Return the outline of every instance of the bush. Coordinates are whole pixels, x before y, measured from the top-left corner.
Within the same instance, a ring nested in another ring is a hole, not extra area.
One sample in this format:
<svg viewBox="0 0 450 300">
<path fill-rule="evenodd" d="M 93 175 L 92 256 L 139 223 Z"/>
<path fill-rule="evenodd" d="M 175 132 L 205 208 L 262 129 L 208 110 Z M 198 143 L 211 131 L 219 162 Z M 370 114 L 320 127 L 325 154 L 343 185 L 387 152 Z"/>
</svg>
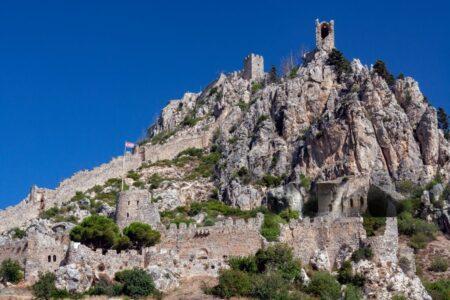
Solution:
<svg viewBox="0 0 450 300">
<path fill-rule="evenodd" d="M 48 299 L 52 298 L 52 296 L 57 290 L 55 286 L 56 276 L 52 273 L 48 272 L 44 274 L 40 273 L 38 281 L 34 284 L 32 288 L 34 296 L 38 299 Z"/>
<path fill-rule="evenodd" d="M 44 211 L 39 214 L 39 217 L 43 219 L 50 219 L 56 217 L 59 213 L 60 215 L 60 211 L 58 207 L 55 206 L 51 208 Z"/>
<path fill-rule="evenodd" d="M 359 300 L 363 299 L 363 295 L 361 289 L 356 286 L 349 284 L 348 286 L 347 284 L 345 291 L 345 295 L 344 300 Z"/>
<path fill-rule="evenodd" d="M 376 231 L 381 228 L 385 226 L 386 221 L 386 217 L 374 217 L 367 215 L 363 217 L 363 224 L 365 231 L 366 229 L 367 236 L 374 236 Z"/>
<path fill-rule="evenodd" d="M 412 235 L 408 244 L 411 247 L 416 250 L 425 248 L 428 243 L 433 239 L 423 233 L 418 233 Z"/>
<path fill-rule="evenodd" d="M 96 249 L 96 248 L 109 249 L 114 246 L 116 241 L 119 237 L 119 229 L 115 222 L 107 217 L 97 215 L 93 215 L 86 218 L 78 225 L 73 228 L 70 233 L 70 236 L 73 241 L 80 242 L 86 245 L 91 248 Z"/>
<path fill-rule="evenodd" d="M 18 262 L 10 259 L 6 259 L 1 263 L 0 268 L 0 279 L 4 282 L 10 282 L 16 284 L 22 280 L 24 276 L 24 273 L 22 268 Z"/>
<path fill-rule="evenodd" d="M 175 134 L 175 131 L 167 131 L 165 132 L 161 132 L 153 136 L 151 140 L 151 144 L 153 145 L 160 144 L 164 144 L 169 138 Z"/>
<path fill-rule="evenodd" d="M 149 177 L 148 182 L 150 185 L 150 189 L 157 189 L 160 185 L 165 179 L 158 174 L 159 173 L 154 173 Z"/>
<path fill-rule="evenodd" d="M 130 249 L 132 246 L 132 244 L 130 240 L 127 236 L 119 236 L 121 237 L 117 238 L 113 247 L 119 252 Z"/>
<path fill-rule="evenodd" d="M 135 171 L 134 170 L 130 170 L 127 174 L 127 177 L 134 180 L 134 181 L 138 181 L 140 179 L 141 175 Z"/>
<path fill-rule="evenodd" d="M 293 210 L 289 209 L 285 209 L 278 215 L 282 218 L 287 222 L 288 222 L 292 219 L 299 219 L 300 215 L 298 211 Z"/>
<path fill-rule="evenodd" d="M 192 148 L 189 148 L 180 152 L 177 156 L 177 158 L 181 157 L 182 156 L 187 156 L 201 158 L 203 155 L 203 149 L 191 147 Z"/>
<path fill-rule="evenodd" d="M 276 176 L 274 176 L 270 174 L 265 174 L 267 175 L 264 175 L 261 182 L 262 184 L 263 185 L 267 187 L 274 187 L 278 186 L 282 183 L 283 179 L 283 178 Z"/>
<path fill-rule="evenodd" d="M 141 249 L 143 247 L 149 247 L 154 245 L 160 241 L 160 233 L 157 231 L 152 229 L 150 225 L 138 222 L 132 222 L 129 226 L 125 227 L 123 231 L 124 235 L 128 237 L 132 244 L 133 248 L 137 249 Z"/>
<path fill-rule="evenodd" d="M 401 257 L 400 257 L 399 261 L 399 265 L 402 270 L 406 273 L 410 271 L 411 270 L 410 267 L 410 262 L 408 258 L 403 256 Z"/>
<path fill-rule="evenodd" d="M 242 271 L 238 270 L 231 269 L 229 270 L 221 270 L 220 272 L 218 285 L 212 289 L 212 293 L 223 298 L 229 298 L 233 296 L 244 296 L 249 295 L 252 290 L 252 284 L 250 276 L 246 273 Z"/>
<path fill-rule="evenodd" d="M 310 190 L 311 186 L 311 179 L 308 177 L 302 174 L 300 174 L 300 185 L 306 189 L 306 190 Z"/>
<path fill-rule="evenodd" d="M 138 269 L 134 269 L 130 270 L 126 270 L 115 273 L 115 280 L 123 285 L 122 293 L 128 296 L 135 298 L 140 297 L 145 297 L 157 293 L 154 283 L 151 277 L 144 270 Z"/>
<path fill-rule="evenodd" d="M 281 273 L 284 278 L 291 281 L 296 279 L 299 277 L 301 269 L 301 265 L 300 261 L 293 259 L 292 249 L 288 245 L 284 244 L 275 244 L 277 245 L 270 246 L 266 249 L 259 249 L 255 255 L 255 261 L 258 271 L 262 273 L 269 270 L 275 270 Z"/>
<path fill-rule="evenodd" d="M 384 79 L 389 86 L 393 86 L 395 84 L 395 80 L 393 75 L 389 72 L 384 62 L 380 60 L 377 60 L 373 66 L 373 70 L 381 77 Z"/>
<path fill-rule="evenodd" d="M 335 49 L 333 49 L 329 56 L 327 60 L 327 64 L 333 66 L 334 66 L 338 79 L 340 79 L 341 78 L 343 74 L 348 74 L 352 72 L 351 66 L 350 63 L 339 50 Z"/>
<path fill-rule="evenodd" d="M 366 246 L 360 248 L 354 252 L 353 253 L 351 257 L 351 260 L 355 262 L 359 262 L 361 260 L 365 259 L 369 260 L 373 257 L 373 253 L 371 248 Z"/>
<path fill-rule="evenodd" d="M 407 300 L 407 299 L 404 295 L 400 294 L 396 294 L 398 295 L 394 295 L 392 298 L 392 300 Z"/>
<path fill-rule="evenodd" d="M 104 278 L 100 278 L 100 280 L 91 287 L 87 292 L 88 295 L 106 295 L 110 297 L 119 296 L 121 295 L 123 289 L 123 285 L 118 283 L 113 283 L 109 281 Z"/>
<path fill-rule="evenodd" d="M 443 272 L 447 271 L 448 267 L 448 263 L 447 260 L 441 257 L 437 257 L 435 258 L 434 258 L 431 264 L 429 269 L 434 272 Z"/>
<path fill-rule="evenodd" d="M 337 282 L 335 278 L 327 272 L 320 271 L 322 272 L 317 272 L 312 276 L 309 284 L 306 288 L 306 291 L 315 295 L 323 299 L 340 299 L 341 294 L 340 291 L 341 288 L 339 282 Z"/>
<path fill-rule="evenodd" d="M 254 256 L 249 256 L 245 257 L 231 257 L 228 261 L 229 266 L 234 270 L 238 270 L 250 273 L 256 273 L 258 270 L 256 263 L 256 261 Z"/>
<path fill-rule="evenodd" d="M 264 221 L 261 227 L 261 233 L 267 240 L 268 241 L 276 241 L 278 238 L 280 234 L 280 226 L 279 224 L 282 220 L 279 216 L 271 213 L 267 213 L 264 217 Z"/>
<path fill-rule="evenodd" d="M 448 279 L 442 279 L 431 283 L 429 282 L 425 282 L 425 286 L 429 294 L 431 295 L 433 300 L 448 300 L 450 297 L 450 280 Z"/>
<path fill-rule="evenodd" d="M 252 296 L 261 299 L 287 299 L 289 286 L 289 282 L 285 280 L 279 272 L 275 272 L 271 271 L 254 277 L 253 282 Z"/>
<path fill-rule="evenodd" d="M 185 117 L 182 122 L 182 125 L 188 127 L 192 127 L 196 125 L 201 119 L 196 117 L 192 115 L 189 115 Z"/>
<path fill-rule="evenodd" d="M 263 83 L 259 82 L 253 82 L 251 88 L 252 93 L 256 93 L 256 92 L 264 87 Z"/>
<path fill-rule="evenodd" d="M 299 67 L 298 66 L 294 66 L 289 72 L 288 76 L 290 79 L 294 79 L 297 75 Z"/>
<path fill-rule="evenodd" d="M 26 231 L 25 231 L 21 229 L 16 227 L 11 230 L 12 234 L 12 237 L 15 239 L 21 239 L 25 237 L 26 235 Z"/>
<path fill-rule="evenodd" d="M 365 279 L 365 278 L 360 275 L 357 274 L 353 275 L 351 263 L 350 261 L 345 261 L 341 267 L 338 271 L 338 273 L 337 280 L 342 284 L 351 284 L 355 286 L 361 287 L 364 285 Z"/>
</svg>

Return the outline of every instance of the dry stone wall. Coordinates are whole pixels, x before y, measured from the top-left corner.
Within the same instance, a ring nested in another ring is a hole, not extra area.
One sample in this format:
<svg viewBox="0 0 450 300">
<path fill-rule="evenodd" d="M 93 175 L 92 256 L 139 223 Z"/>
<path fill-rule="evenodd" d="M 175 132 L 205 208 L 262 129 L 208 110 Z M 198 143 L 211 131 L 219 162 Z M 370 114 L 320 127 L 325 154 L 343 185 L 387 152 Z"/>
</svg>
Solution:
<svg viewBox="0 0 450 300">
<path fill-rule="evenodd" d="M 387 217 L 386 222 L 385 231 L 383 235 L 371 237 L 368 238 L 368 242 L 372 249 L 374 256 L 374 260 L 379 263 L 384 264 L 389 262 L 393 263 L 397 263 L 398 243 L 398 237 L 397 218 L 393 217 Z"/>
</svg>

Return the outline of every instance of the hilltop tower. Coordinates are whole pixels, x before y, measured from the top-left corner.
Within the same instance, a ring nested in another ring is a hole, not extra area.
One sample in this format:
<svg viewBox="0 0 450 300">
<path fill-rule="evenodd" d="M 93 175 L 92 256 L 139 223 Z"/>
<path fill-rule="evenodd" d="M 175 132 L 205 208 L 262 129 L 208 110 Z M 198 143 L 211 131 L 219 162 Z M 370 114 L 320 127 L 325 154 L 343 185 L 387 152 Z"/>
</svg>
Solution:
<svg viewBox="0 0 450 300">
<path fill-rule="evenodd" d="M 334 25 L 334 20 L 329 21 L 329 22 L 324 21 L 320 22 L 317 18 L 316 20 L 316 48 L 319 50 L 330 51 L 335 48 Z"/>
<path fill-rule="evenodd" d="M 264 60 L 262 56 L 251 53 L 244 59 L 244 68 L 242 73 L 242 77 L 247 80 L 258 80 L 264 78 Z"/>
</svg>

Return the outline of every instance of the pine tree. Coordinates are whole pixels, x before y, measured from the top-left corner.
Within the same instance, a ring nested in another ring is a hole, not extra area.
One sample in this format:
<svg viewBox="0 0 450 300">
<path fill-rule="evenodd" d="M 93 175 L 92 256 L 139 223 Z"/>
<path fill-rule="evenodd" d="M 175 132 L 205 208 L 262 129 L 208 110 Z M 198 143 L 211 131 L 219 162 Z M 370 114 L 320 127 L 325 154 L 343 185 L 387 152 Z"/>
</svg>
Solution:
<svg viewBox="0 0 450 300">
<path fill-rule="evenodd" d="M 395 80 L 393 75 L 389 72 L 384 62 L 380 60 L 377 60 L 374 65 L 373 68 L 376 73 L 380 76 L 385 79 L 386 83 L 390 86 L 392 86 L 395 84 Z"/>
<path fill-rule="evenodd" d="M 449 128 L 448 116 L 444 109 L 441 107 L 439 107 L 437 113 L 438 121 L 438 125 L 439 129 L 442 129 L 446 138 L 449 139 L 450 135 Z"/>
<path fill-rule="evenodd" d="M 269 83 L 274 83 L 278 82 L 278 77 L 276 67 L 272 65 L 272 66 L 269 72 L 268 79 Z"/>
</svg>

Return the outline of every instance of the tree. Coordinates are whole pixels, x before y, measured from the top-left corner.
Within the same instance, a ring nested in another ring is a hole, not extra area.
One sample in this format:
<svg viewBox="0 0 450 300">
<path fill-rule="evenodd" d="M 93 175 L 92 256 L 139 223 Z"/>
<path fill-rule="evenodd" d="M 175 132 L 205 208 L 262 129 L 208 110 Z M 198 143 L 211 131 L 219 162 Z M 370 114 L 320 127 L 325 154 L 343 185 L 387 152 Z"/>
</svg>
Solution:
<svg viewBox="0 0 450 300">
<path fill-rule="evenodd" d="M 40 273 L 39 276 L 39 280 L 32 286 L 34 296 L 38 299 L 51 299 L 53 294 L 55 293 L 57 289 L 56 289 L 55 285 L 56 277 L 53 273 L 48 272 L 44 274 Z"/>
<path fill-rule="evenodd" d="M 120 237 L 119 232 L 119 228 L 114 222 L 114 221 L 106 217 L 97 215 L 93 215 L 86 218 L 78 225 L 73 228 L 70 233 L 70 236 L 73 241 L 80 242 L 86 245 L 91 248 L 96 249 L 96 248 L 109 249 L 115 245 L 116 240 Z"/>
<path fill-rule="evenodd" d="M 352 72 L 351 66 L 350 63 L 339 50 L 335 49 L 333 49 L 329 56 L 327 60 L 327 64 L 335 67 L 335 71 L 339 80 L 341 79 L 343 74 L 348 74 Z"/>
<path fill-rule="evenodd" d="M 393 75 L 389 72 L 384 62 L 380 60 L 377 60 L 373 66 L 373 70 L 380 76 L 384 79 L 389 86 L 393 86 L 395 84 L 395 80 Z"/>
<path fill-rule="evenodd" d="M 119 272 L 115 273 L 115 280 L 123 285 L 123 294 L 135 298 L 144 297 L 148 296 L 157 292 L 153 281 L 149 274 L 147 274 L 144 270 L 138 269 L 134 269 L 130 270 L 126 270 Z"/>
<path fill-rule="evenodd" d="M 278 82 L 278 77 L 276 67 L 272 65 L 272 66 L 269 72 L 268 78 L 268 82 L 270 83 L 274 83 Z"/>
<path fill-rule="evenodd" d="M 160 233 L 157 231 L 152 229 L 150 225 L 138 222 L 133 222 L 123 230 L 124 235 L 128 237 L 132 244 L 135 249 L 140 249 L 143 247 L 149 247 L 154 245 L 160 241 Z"/>
<path fill-rule="evenodd" d="M 10 282 L 15 284 L 21 281 L 23 278 L 24 273 L 19 263 L 10 259 L 6 259 L 1 263 L 0 270 L 0 280 L 1 278 L 3 282 Z"/>
<path fill-rule="evenodd" d="M 446 138 L 448 139 L 450 135 L 449 127 L 448 116 L 445 111 L 444 108 L 440 107 L 439 107 L 437 112 L 438 124 L 439 129 L 442 129 Z"/>
</svg>

